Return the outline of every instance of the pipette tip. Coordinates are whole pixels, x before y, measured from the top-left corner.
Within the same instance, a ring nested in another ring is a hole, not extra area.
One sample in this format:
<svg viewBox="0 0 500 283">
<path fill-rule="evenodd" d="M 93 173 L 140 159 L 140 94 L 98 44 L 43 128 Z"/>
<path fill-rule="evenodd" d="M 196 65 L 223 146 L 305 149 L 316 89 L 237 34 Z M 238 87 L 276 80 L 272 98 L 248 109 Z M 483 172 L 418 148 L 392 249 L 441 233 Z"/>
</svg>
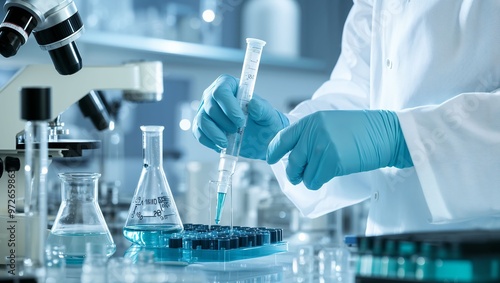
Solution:
<svg viewBox="0 0 500 283">
<path fill-rule="evenodd" d="M 226 193 L 221 193 L 219 192 L 217 196 L 217 203 L 215 219 L 215 223 L 218 224 L 220 223 L 220 220 L 224 204 L 226 196 Z"/>
</svg>

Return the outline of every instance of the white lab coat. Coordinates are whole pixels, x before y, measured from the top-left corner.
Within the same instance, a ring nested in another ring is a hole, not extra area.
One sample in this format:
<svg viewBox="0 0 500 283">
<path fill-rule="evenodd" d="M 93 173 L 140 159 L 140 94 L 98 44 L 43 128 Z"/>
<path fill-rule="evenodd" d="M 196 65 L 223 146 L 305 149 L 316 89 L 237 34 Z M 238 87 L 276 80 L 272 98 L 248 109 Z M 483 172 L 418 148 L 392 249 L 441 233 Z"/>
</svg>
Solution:
<svg viewBox="0 0 500 283">
<path fill-rule="evenodd" d="M 371 198 L 366 235 L 373 235 L 418 231 L 483 228 L 500 228 L 500 90 L 500 31 L 500 0 L 428 0 L 424 1 L 402 0 L 355 1 L 344 28 L 342 52 L 329 80 L 316 91 L 311 99 L 300 104 L 288 115 L 292 122 L 315 111 L 330 109 L 386 109 L 396 111 L 415 167 L 404 169 L 386 168 L 334 178 L 317 191 L 308 190 L 302 183 L 295 186 L 287 181 L 285 171 L 286 157 L 273 167 L 282 189 L 303 214 L 312 218 Z"/>
</svg>

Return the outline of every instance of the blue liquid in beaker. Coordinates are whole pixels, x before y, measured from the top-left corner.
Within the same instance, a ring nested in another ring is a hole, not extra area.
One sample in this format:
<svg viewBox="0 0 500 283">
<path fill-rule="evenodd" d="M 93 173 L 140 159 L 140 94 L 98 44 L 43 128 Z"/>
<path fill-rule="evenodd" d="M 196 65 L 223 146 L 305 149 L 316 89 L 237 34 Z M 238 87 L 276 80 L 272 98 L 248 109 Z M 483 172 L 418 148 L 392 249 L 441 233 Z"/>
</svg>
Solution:
<svg viewBox="0 0 500 283">
<path fill-rule="evenodd" d="M 116 251 L 116 247 L 111 238 L 110 234 L 103 232 L 59 232 L 48 234 L 47 243 L 51 246 L 64 246 L 65 248 L 64 256 L 67 264 L 82 264 L 86 256 L 86 243 L 92 243 L 106 245 L 106 256 L 110 257 Z"/>
</svg>

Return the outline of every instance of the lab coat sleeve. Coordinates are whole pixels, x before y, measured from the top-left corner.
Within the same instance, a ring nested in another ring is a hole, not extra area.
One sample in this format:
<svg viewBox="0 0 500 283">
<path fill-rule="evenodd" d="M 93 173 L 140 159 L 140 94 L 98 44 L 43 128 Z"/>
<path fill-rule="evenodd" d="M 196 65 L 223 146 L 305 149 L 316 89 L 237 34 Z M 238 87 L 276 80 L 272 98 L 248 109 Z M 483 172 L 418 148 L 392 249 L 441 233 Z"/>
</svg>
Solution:
<svg viewBox="0 0 500 283">
<path fill-rule="evenodd" d="M 338 109 L 369 109 L 370 42 L 372 15 L 372 4 L 368 1 L 355 1 L 346 20 L 343 33 L 342 50 L 337 63 L 331 74 L 330 78 L 313 94 L 312 98 L 301 103 L 287 115 L 291 123 L 316 111 Z M 318 217 L 332 211 L 363 201 L 370 196 L 369 179 L 370 172 L 353 174 L 336 178 L 327 183 L 320 189 L 316 191 L 309 190 L 302 184 L 294 185 L 289 182 L 286 176 L 287 155 L 282 160 L 272 167 L 282 190 L 295 205 L 303 215 L 313 218 Z"/>
<path fill-rule="evenodd" d="M 473 218 L 495 215 L 500 215 L 500 190 L 498 186 L 500 179 L 500 90 L 492 93 L 463 93 L 439 105 L 433 106 L 425 106 L 401 111 L 397 113 L 424 195 L 432 216 L 432 223 L 445 223 L 456 222 Z"/>
</svg>

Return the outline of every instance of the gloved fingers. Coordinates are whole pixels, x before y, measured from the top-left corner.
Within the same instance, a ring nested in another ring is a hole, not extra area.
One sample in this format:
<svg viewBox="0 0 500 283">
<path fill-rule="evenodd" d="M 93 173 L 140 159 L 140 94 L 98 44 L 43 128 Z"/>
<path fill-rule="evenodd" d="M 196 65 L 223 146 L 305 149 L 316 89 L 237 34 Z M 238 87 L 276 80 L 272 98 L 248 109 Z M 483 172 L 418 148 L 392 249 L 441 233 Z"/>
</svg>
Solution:
<svg viewBox="0 0 500 283">
<path fill-rule="evenodd" d="M 267 101 L 260 97 L 255 94 L 249 102 L 247 107 L 248 111 L 249 118 L 257 124 L 262 125 L 269 125 L 273 122 L 277 121 L 276 117 L 273 115 L 277 115 L 276 111 L 272 105 Z"/>
<path fill-rule="evenodd" d="M 217 152 L 219 152 L 223 149 L 216 145 L 202 132 L 198 129 L 196 129 L 193 133 L 195 137 L 199 142 L 205 146 L 214 150 Z"/>
<path fill-rule="evenodd" d="M 307 161 L 308 157 L 307 156 L 307 152 L 304 152 L 300 146 L 297 146 L 290 152 L 286 169 L 288 179 L 292 184 L 296 185 L 303 181 L 304 173 L 310 165 Z"/>
<path fill-rule="evenodd" d="M 199 112 L 196 116 L 193 122 L 193 133 L 200 143 L 204 144 L 204 145 L 217 151 L 220 151 L 220 148 L 224 148 L 227 147 L 227 140 L 226 135 L 207 114 L 203 112 Z"/>
<path fill-rule="evenodd" d="M 236 98 L 236 95 L 238 87 L 238 82 L 236 78 L 228 75 L 222 75 L 212 84 L 214 85 L 206 89 L 204 94 L 205 102 L 204 109 L 216 121 L 222 120 L 221 116 L 225 116 L 230 122 L 234 124 L 236 128 L 241 127 L 244 125 L 245 116 Z"/>
<path fill-rule="evenodd" d="M 333 176 L 334 168 L 331 168 L 332 160 L 327 161 L 328 158 L 332 158 L 326 154 L 326 151 L 316 153 L 311 155 L 310 158 L 308 165 L 305 169 L 303 176 L 303 182 L 306 187 L 311 190 L 316 190 L 320 189 L 322 185 L 330 180 Z M 337 164 L 337 162 L 333 162 L 333 164 Z"/>
<path fill-rule="evenodd" d="M 221 130 L 227 133 L 234 133 L 237 131 L 237 127 L 229 118 L 224 112 L 219 104 L 212 97 L 208 96 L 208 97 L 203 103 L 203 110 L 218 126 Z"/>
<path fill-rule="evenodd" d="M 267 162 L 270 164 L 274 164 L 278 162 L 284 155 L 290 151 L 295 148 L 303 131 L 303 127 L 301 121 L 298 122 L 278 132 L 274 138 L 271 141 L 268 146 L 266 157 Z"/>
</svg>

